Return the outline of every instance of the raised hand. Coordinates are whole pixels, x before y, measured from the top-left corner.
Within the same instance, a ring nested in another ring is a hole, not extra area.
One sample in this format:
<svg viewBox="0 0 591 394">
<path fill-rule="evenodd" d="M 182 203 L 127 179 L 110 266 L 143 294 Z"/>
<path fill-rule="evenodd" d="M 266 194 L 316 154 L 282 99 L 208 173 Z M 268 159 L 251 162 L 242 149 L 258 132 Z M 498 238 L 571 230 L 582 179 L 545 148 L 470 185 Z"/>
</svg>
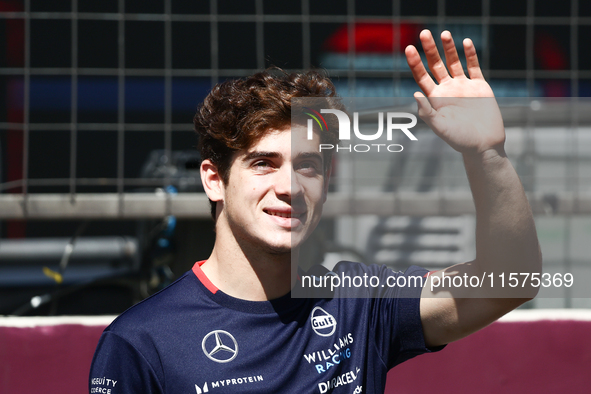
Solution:
<svg viewBox="0 0 591 394">
<path fill-rule="evenodd" d="M 505 135 L 501 115 L 492 90 L 484 78 L 479 65 L 475 47 L 470 39 L 465 39 L 463 43 L 469 78 L 465 74 L 456 49 L 451 33 L 447 31 L 442 32 L 441 37 L 446 58 L 447 68 L 442 60 L 430 31 L 424 29 L 419 35 L 427 60 L 429 68 L 436 81 L 428 74 L 415 47 L 411 45 L 406 48 L 405 52 L 407 60 L 415 80 L 424 93 L 416 92 L 414 96 L 419 106 L 419 116 L 443 139 L 456 150 L 465 154 L 481 154 L 493 149 L 502 154 Z"/>
</svg>

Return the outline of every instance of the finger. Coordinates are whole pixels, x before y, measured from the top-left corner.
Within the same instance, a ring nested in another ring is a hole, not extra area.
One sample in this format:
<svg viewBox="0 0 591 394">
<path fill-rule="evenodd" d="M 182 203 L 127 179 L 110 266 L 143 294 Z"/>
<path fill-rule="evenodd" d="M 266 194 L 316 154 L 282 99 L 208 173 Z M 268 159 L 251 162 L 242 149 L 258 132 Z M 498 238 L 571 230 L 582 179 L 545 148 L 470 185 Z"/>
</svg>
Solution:
<svg viewBox="0 0 591 394">
<path fill-rule="evenodd" d="M 418 114 L 426 123 L 430 124 L 430 118 L 434 116 L 435 112 L 430 103 L 428 99 L 424 95 L 419 92 L 415 92 L 414 97 L 417 102 L 418 106 Z"/>
<path fill-rule="evenodd" d="M 433 89 L 437 86 L 431 77 L 427 72 L 422 62 L 419 54 L 417 50 L 413 45 L 408 45 L 405 50 L 406 59 L 415 80 L 419 86 L 422 91 L 428 96 L 429 96 Z"/>
<path fill-rule="evenodd" d="M 452 77 L 465 77 L 463 67 L 460 61 L 452 35 L 449 31 L 444 31 L 441 35 L 444 51 L 446 57 L 446 61 L 447 67 Z"/>
<path fill-rule="evenodd" d="M 446 80 L 450 77 L 444 63 L 440 57 L 438 50 L 432 35 L 429 30 L 423 30 L 420 34 L 420 38 L 424 52 L 425 52 L 428 64 L 431 71 L 436 80 L 440 83 Z"/>
<path fill-rule="evenodd" d="M 471 79 L 484 79 L 481 69 L 479 65 L 477 54 L 473 43 L 471 39 L 467 38 L 463 42 L 464 50 L 466 58 L 468 73 Z"/>
</svg>

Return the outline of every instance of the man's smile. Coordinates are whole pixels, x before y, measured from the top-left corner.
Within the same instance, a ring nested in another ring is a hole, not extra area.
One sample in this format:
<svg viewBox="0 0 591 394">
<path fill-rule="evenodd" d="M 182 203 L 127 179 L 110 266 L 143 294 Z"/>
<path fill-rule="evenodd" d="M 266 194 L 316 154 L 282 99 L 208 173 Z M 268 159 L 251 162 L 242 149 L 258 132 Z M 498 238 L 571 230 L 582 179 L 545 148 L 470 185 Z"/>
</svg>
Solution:
<svg viewBox="0 0 591 394">
<path fill-rule="evenodd" d="M 306 216 L 306 211 L 300 210 L 295 210 L 288 207 L 271 207 L 269 208 L 264 208 L 263 212 L 272 217 L 281 225 L 285 227 L 289 227 L 294 228 L 301 224 L 304 220 Z"/>
</svg>

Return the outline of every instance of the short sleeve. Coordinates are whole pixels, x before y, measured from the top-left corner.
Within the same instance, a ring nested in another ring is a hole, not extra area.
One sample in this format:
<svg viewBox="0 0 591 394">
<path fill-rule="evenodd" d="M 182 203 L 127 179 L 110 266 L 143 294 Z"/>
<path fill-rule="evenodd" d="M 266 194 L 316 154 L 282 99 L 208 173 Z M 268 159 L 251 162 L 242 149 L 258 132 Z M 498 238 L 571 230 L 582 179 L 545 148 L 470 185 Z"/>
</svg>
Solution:
<svg viewBox="0 0 591 394">
<path fill-rule="evenodd" d="M 425 343 L 420 313 L 420 306 L 422 286 L 414 286 L 408 285 L 400 290 L 392 305 L 395 310 L 393 314 L 394 320 L 393 331 L 396 335 L 392 339 L 392 343 L 394 352 L 390 351 L 389 364 L 389 369 L 420 354 L 428 353 L 441 350 L 446 346 L 431 348 L 427 348 Z M 407 278 L 416 277 L 425 278 L 428 271 L 420 267 L 412 266 L 401 275 Z M 406 283 L 412 283 L 408 279 Z"/>
<path fill-rule="evenodd" d="M 370 327 L 377 351 L 386 366 L 390 369 L 399 364 L 420 354 L 437 351 L 443 348 L 427 348 L 425 344 L 420 313 L 420 300 L 424 279 L 428 271 L 422 268 L 414 266 L 409 267 L 405 272 L 395 272 L 386 266 L 371 265 L 366 268 L 368 275 L 379 277 L 381 285 L 376 287 L 373 292 L 369 293 L 372 297 L 371 302 Z"/>
<path fill-rule="evenodd" d="M 163 393 L 163 388 L 152 366 L 136 348 L 119 336 L 106 330 L 101 337 L 95 353 L 91 367 L 89 381 L 89 394 L 130 394 L 135 393 L 152 394 Z"/>
</svg>

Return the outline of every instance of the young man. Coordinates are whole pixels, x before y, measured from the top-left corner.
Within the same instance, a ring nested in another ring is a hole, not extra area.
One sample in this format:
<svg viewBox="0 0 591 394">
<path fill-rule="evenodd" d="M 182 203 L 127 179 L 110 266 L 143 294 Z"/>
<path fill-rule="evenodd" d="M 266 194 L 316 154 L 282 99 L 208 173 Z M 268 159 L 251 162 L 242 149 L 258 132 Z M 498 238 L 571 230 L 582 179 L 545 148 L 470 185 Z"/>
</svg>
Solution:
<svg viewBox="0 0 591 394">
<path fill-rule="evenodd" d="M 435 83 L 426 71 L 414 46 L 406 49 L 407 60 L 417 83 L 426 95 L 416 94 L 420 115 L 437 134 L 463 155 L 477 211 L 477 259 L 431 275 L 423 287 L 385 287 L 376 298 L 327 297 L 318 299 L 290 297 L 295 286 L 292 258 L 297 259 L 300 245 L 317 225 L 327 194 L 330 157 L 319 154 L 317 144 L 332 136 L 316 132 L 310 141 L 297 125 L 291 128 L 291 99 L 297 97 L 324 97 L 329 108 L 339 109 L 331 82 L 315 72 L 277 77 L 262 73 L 241 81 L 229 81 L 214 88 L 195 117 L 203 159 L 201 170 L 203 185 L 212 205 L 216 226 L 216 241 L 211 256 L 166 289 L 128 310 L 105 330 L 97 348 L 90 375 L 90 393 L 223 393 L 227 392 L 360 393 L 383 393 L 388 369 L 416 355 L 429 352 L 480 329 L 534 296 L 536 289 L 500 296 L 487 292 L 466 294 L 453 287 L 431 287 L 432 278 L 446 275 L 480 277 L 489 272 L 540 272 L 541 258 L 532 216 L 518 177 L 504 154 L 504 128 L 492 91 L 483 78 L 471 40 L 463 41 L 470 80 L 465 76 L 449 32 L 441 33 L 448 69 L 441 61 L 431 34 L 424 30 L 420 36 Z M 381 279 L 427 275 L 427 271 L 413 266 L 402 275 L 382 267 L 343 262 L 334 271 L 375 276 Z"/>
</svg>

